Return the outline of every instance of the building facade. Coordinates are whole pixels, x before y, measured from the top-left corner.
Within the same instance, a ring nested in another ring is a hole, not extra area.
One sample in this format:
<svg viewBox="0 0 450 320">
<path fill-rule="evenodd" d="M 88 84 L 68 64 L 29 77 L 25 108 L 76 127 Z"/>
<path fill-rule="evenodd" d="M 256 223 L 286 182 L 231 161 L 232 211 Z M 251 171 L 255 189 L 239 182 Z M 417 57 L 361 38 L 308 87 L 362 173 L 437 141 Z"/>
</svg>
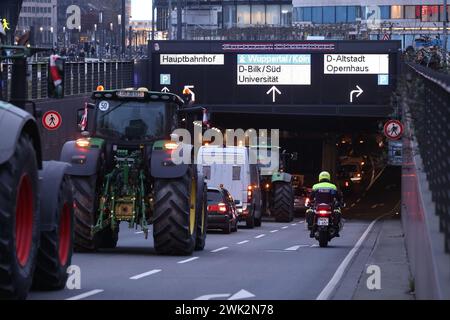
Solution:
<svg viewBox="0 0 450 320">
<path fill-rule="evenodd" d="M 336 0 L 293 0 L 293 24 L 301 27 L 327 25 L 340 25 L 345 24 L 357 26 L 354 32 L 366 32 L 371 39 L 388 39 L 401 40 L 404 48 L 414 44 L 414 39 L 423 36 L 435 37 L 441 35 L 443 31 L 444 11 L 443 1 L 438 0 Z M 450 13 L 450 4 L 446 11 Z"/>
<path fill-rule="evenodd" d="M 54 46 L 57 42 L 57 0 L 23 0 L 16 31 L 16 37 L 27 32 L 32 28 L 34 31 L 34 41 L 36 45 Z"/>
<path fill-rule="evenodd" d="M 196 31 L 218 31 L 224 33 L 231 29 L 242 29 L 252 27 L 271 27 L 273 28 L 291 26 L 292 22 L 292 0 L 249 0 L 245 1 L 217 0 L 208 0 L 204 1 L 196 0 L 183 1 L 182 14 L 182 22 L 183 38 L 186 39 L 192 38 Z M 156 0 L 155 3 L 157 19 L 157 30 L 172 33 L 167 37 L 172 39 L 176 38 L 177 21 L 176 0 Z"/>
</svg>

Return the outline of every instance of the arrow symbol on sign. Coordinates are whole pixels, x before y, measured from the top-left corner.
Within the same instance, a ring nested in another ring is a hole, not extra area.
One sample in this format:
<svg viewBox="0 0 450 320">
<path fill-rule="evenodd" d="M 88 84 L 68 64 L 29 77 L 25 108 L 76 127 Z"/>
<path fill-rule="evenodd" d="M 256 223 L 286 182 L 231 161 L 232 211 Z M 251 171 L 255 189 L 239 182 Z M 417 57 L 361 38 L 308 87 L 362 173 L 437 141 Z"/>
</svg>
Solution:
<svg viewBox="0 0 450 320">
<path fill-rule="evenodd" d="M 271 92 L 272 94 L 272 99 L 274 103 L 276 100 L 276 95 L 277 93 L 281 95 L 281 93 L 276 86 L 272 86 L 266 93 L 268 96 Z"/>
<path fill-rule="evenodd" d="M 165 87 L 161 89 L 161 92 L 166 93 L 170 92 L 170 90 L 166 87 Z"/>
<path fill-rule="evenodd" d="M 356 86 L 358 90 L 354 90 L 350 92 L 350 103 L 353 103 L 353 96 L 356 92 L 357 94 L 356 96 L 357 98 L 364 92 L 362 88 L 360 88 L 357 84 Z"/>
</svg>

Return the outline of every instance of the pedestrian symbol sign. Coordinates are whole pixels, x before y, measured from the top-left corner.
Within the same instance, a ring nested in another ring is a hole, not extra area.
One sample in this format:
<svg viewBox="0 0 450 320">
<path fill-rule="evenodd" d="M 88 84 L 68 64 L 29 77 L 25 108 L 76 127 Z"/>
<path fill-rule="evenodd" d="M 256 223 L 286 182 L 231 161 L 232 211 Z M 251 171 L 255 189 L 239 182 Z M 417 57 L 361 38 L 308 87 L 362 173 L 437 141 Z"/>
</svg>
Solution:
<svg viewBox="0 0 450 320">
<path fill-rule="evenodd" d="M 384 133 L 388 139 L 392 140 L 396 140 L 400 139 L 403 133 L 403 125 L 400 121 L 396 120 L 390 120 L 385 124 L 384 129 Z"/>
<path fill-rule="evenodd" d="M 55 111 L 51 110 L 52 111 L 47 111 L 42 118 L 42 123 L 44 127 L 48 130 L 55 130 L 59 128 L 62 122 L 62 119 L 59 113 Z"/>
</svg>

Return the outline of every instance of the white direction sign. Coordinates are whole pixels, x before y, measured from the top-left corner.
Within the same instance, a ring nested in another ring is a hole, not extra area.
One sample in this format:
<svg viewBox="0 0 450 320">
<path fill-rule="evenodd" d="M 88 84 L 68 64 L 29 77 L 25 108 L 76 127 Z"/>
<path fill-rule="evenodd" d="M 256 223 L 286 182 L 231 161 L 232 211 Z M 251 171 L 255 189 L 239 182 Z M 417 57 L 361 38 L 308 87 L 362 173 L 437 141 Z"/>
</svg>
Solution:
<svg viewBox="0 0 450 320">
<path fill-rule="evenodd" d="M 237 85 L 311 85 L 311 55 L 307 54 L 237 54 Z"/>
<path fill-rule="evenodd" d="M 324 73 L 327 74 L 389 74 L 389 54 L 324 54 Z"/>
<path fill-rule="evenodd" d="M 160 64 L 163 65 L 224 65 L 224 54 L 160 54 Z"/>
</svg>

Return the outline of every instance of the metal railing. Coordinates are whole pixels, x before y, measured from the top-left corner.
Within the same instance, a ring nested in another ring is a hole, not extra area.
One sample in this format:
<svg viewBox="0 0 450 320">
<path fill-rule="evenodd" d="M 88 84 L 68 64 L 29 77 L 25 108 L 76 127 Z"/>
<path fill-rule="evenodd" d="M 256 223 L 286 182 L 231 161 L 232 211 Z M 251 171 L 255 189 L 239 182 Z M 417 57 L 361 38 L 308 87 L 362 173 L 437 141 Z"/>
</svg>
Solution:
<svg viewBox="0 0 450 320">
<path fill-rule="evenodd" d="M 69 96 L 85 94 L 89 94 L 96 89 L 98 85 L 102 85 L 107 89 L 116 89 L 129 87 L 133 87 L 134 81 L 134 61 L 99 61 L 97 62 L 65 62 L 64 67 L 64 95 Z M 48 63 L 33 62 L 28 64 L 27 89 L 27 99 L 32 100 L 48 98 Z M 0 72 L 0 87 L 2 96 L 8 100 L 11 96 L 11 78 L 12 64 L 4 63 Z"/>
<path fill-rule="evenodd" d="M 418 151 L 422 159 L 432 195 L 432 199 L 436 206 L 436 213 L 440 219 L 440 231 L 445 234 L 445 252 L 450 253 L 450 75 L 435 71 L 420 65 L 410 63 L 406 65 L 404 86 L 402 92 L 405 97 L 404 101 L 408 102 L 409 115 L 418 145 Z"/>
</svg>

